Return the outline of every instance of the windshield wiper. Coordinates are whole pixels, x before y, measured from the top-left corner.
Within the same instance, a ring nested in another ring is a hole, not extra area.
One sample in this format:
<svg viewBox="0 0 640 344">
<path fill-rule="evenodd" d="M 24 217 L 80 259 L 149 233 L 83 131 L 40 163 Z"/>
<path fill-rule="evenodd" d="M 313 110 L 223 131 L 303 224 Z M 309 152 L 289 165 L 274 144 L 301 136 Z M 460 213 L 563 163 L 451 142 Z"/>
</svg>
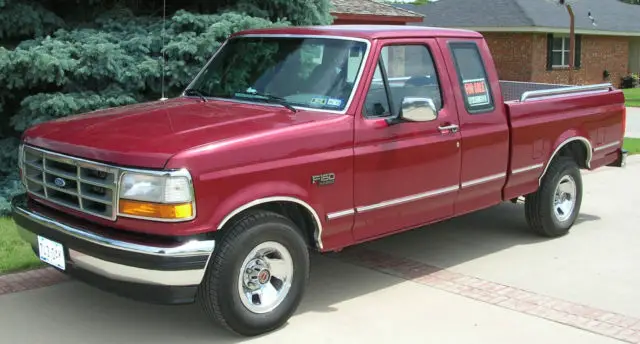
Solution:
<svg viewBox="0 0 640 344">
<path fill-rule="evenodd" d="M 188 89 L 183 93 L 186 95 L 194 95 L 200 97 L 203 102 L 207 102 L 207 100 L 203 93 L 200 91 L 196 89 Z"/>
<path fill-rule="evenodd" d="M 254 98 L 258 98 L 266 100 L 271 103 L 273 103 L 281 105 L 295 113 L 298 111 L 284 98 L 268 94 L 256 92 L 237 92 L 233 95 L 238 96 L 242 96 Z"/>
</svg>

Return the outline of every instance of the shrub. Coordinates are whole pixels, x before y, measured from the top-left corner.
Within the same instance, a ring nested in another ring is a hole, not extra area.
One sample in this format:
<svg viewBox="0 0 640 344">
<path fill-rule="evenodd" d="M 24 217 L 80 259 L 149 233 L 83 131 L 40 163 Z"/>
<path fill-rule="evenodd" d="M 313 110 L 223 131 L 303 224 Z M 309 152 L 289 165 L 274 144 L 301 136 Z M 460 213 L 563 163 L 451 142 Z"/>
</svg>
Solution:
<svg viewBox="0 0 640 344">
<path fill-rule="evenodd" d="M 633 88 L 638 87 L 640 83 L 638 74 L 630 74 L 623 77 L 622 76 L 621 88 L 624 89 Z"/>
<path fill-rule="evenodd" d="M 19 173 L 16 166 L 18 158 L 17 151 L 19 140 L 15 138 L 7 138 L 3 139 L 0 139 L 0 161 L 3 161 L 0 165 L 0 192 L 0 214 L 6 214 L 10 209 L 10 201 L 14 196 L 23 192 L 23 188 L 19 178 Z"/>
</svg>

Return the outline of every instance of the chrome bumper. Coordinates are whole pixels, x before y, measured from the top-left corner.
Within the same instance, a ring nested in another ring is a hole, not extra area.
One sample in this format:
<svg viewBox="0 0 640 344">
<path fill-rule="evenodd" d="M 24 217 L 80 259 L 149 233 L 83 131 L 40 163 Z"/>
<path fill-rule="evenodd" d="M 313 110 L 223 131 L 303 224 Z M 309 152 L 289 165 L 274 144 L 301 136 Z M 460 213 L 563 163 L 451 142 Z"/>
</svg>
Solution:
<svg viewBox="0 0 640 344">
<path fill-rule="evenodd" d="M 214 250 L 215 240 L 195 240 L 170 246 L 152 245 L 120 240 L 94 233 L 88 229 L 62 223 L 28 207 L 26 194 L 15 198 L 12 203 L 13 216 L 21 236 L 27 242 L 31 244 L 37 255 L 38 251 L 38 235 L 60 243 L 65 247 L 65 257 L 70 270 L 83 270 L 110 280 L 147 285 L 172 287 L 195 286 L 200 284 L 204 276 L 209 258 Z"/>
</svg>

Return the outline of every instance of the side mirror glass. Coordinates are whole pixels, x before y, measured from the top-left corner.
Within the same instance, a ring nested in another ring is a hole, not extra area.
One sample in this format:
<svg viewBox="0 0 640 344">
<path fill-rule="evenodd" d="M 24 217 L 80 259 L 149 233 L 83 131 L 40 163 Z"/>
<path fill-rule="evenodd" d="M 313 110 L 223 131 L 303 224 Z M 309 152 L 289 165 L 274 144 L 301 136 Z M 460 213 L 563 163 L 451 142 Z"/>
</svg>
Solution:
<svg viewBox="0 0 640 344">
<path fill-rule="evenodd" d="M 404 97 L 401 106 L 400 118 L 406 121 L 415 122 L 421 122 L 432 121 L 437 119 L 438 112 L 434 102 L 431 98 L 411 97 Z"/>
</svg>

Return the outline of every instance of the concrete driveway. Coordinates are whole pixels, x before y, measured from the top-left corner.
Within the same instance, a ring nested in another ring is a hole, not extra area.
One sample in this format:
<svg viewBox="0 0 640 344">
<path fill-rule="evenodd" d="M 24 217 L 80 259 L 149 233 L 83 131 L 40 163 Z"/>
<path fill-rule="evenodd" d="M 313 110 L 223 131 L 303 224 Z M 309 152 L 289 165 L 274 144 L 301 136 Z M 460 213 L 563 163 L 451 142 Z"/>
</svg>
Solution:
<svg viewBox="0 0 640 344">
<path fill-rule="evenodd" d="M 585 193 L 579 222 L 568 236 L 553 240 L 545 240 L 529 233 L 523 215 L 522 205 L 506 204 L 421 229 L 397 235 L 325 256 L 313 255 L 312 276 L 307 295 L 298 312 L 283 329 L 254 339 L 240 338 L 208 323 L 196 306 L 154 306 L 130 301 L 101 292 L 77 282 L 67 282 L 48 288 L 0 296 L 0 343 L 242 343 L 544 343 L 640 343 L 640 226 L 640 191 L 637 177 L 640 173 L 640 159 L 632 159 L 626 169 L 607 168 L 584 174 Z"/>
</svg>

